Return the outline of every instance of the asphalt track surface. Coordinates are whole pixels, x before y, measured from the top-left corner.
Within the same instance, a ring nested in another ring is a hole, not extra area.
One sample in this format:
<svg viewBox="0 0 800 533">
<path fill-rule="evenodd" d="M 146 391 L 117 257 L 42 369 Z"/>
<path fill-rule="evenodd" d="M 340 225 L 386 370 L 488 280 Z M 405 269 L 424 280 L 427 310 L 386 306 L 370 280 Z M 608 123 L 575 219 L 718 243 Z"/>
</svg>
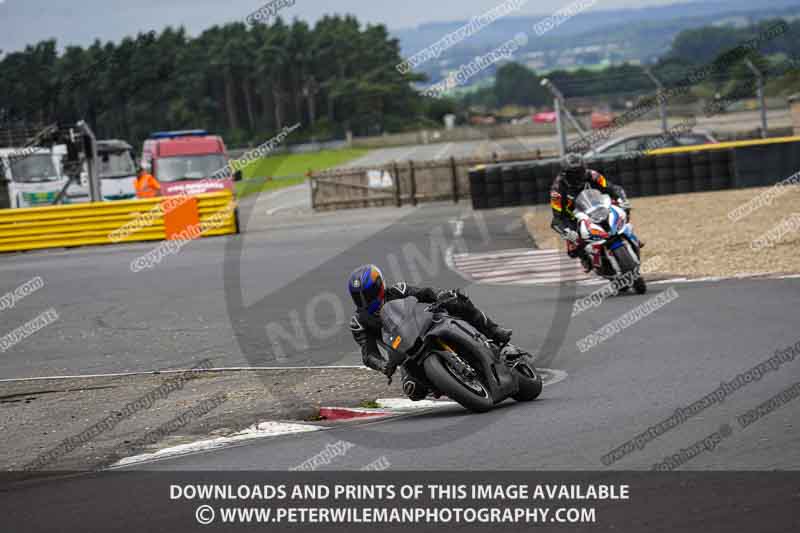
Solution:
<svg viewBox="0 0 800 533">
<path fill-rule="evenodd" d="M 573 300 L 593 290 L 569 285 L 558 287 L 505 287 L 470 285 L 445 265 L 446 251 L 494 251 L 530 245 L 515 209 L 475 215 L 466 205 L 440 204 L 415 208 L 354 211 L 296 217 L 242 213 L 248 229 L 244 236 L 198 240 L 147 272 L 131 273 L 130 261 L 156 247 L 152 244 L 6 255 L 0 265 L 0 292 L 8 291 L 37 275 L 43 277 L 46 286 L 2 313 L 3 329 L 10 330 L 52 306 L 62 318 L 1 355 L 0 378 L 15 378 L 187 368 L 210 356 L 215 366 L 276 366 L 357 364 L 359 358 L 346 326 L 350 310 L 344 285 L 349 270 L 367 261 L 383 264 L 385 275 L 442 287 L 463 287 L 488 315 L 515 330 L 515 342 L 537 353 L 540 366 L 566 371 L 569 378 L 545 390 L 541 399 L 530 404 L 507 403 L 485 415 L 468 415 L 459 408 L 298 436 L 269 439 L 233 448 L 155 463 L 145 468 L 180 470 L 283 470 L 303 462 L 332 442 L 345 439 L 357 445 L 328 468 L 354 470 L 384 455 L 396 470 L 531 469 L 607 469 L 600 457 L 713 390 L 800 339 L 796 309 L 800 280 L 744 280 L 674 285 L 679 298 L 583 354 L 575 343 L 667 287 L 654 288 L 650 296 L 621 296 L 570 320 Z M 799 401 L 790 402 L 743 430 L 734 419 L 800 380 L 800 357 L 742 389 L 609 467 L 643 470 L 729 424 L 734 434 L 684 465 L 683 469 L 796 469 L 800 464 Z M 283 341 L 281 356 L 271 347 L 266 325 L 279 324 L 292 331 L 292 310 L 304 321 L 310 308 L 316 328 L 309 328 L 305 346 Z"/>
</svg>

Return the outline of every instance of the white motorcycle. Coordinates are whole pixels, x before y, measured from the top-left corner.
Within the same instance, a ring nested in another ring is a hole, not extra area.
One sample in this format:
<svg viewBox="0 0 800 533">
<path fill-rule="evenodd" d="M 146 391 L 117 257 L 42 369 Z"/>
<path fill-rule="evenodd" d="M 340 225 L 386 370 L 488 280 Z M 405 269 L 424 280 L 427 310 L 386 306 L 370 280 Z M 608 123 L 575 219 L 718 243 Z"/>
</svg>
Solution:
<svg viewBox="0 0 800 533">
<path fill-rule="evenodd" d="M 578 233 L 592 262 L 592 269 L 596 274 L 613 282 L 624 292 L 632 286 L 639 295 L 647 292 L 646 283 L 640 272 L 640 243 L 633 231 L 626 209 L 614 204 L 609 196 L 595 189 L 586 189 L 579 194 L 575 201 L 575 215 L 578 221 Z"/>
</svg>

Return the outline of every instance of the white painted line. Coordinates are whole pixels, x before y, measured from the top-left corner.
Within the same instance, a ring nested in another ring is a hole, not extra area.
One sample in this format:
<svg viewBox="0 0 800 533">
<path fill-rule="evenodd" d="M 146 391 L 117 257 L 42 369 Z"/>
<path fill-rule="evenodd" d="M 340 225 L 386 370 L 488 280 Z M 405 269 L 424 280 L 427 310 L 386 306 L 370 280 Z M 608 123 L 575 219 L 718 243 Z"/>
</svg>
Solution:
<svg viewBox="0 0 800 533">
<path fill-rule="evenodd" d="M 537 255 L 553 255 L 550 253 L 544 254 L 540 251 L 526 248 L 522 248 L 518 249 L 513 249 L 501 250 L 493 252 L 457 254 L 455 254 L 453 258 L 468 260 L 484 260 L 494 258 L 499 258 L 511 256 L 528 255 L 534 256 Z"/>
<path fill-rule="evenodd" d="M 461 263 L 467 265 L 479 265 L 491 262 L 496 262 L 510 259 L 515 260 L 527 260 L 541 262 L 552 262 L 557 261 L 570 262 L 575 261 L 565 255 L 563 257 L 559 256 L 547 256 L 519 253 L 521 254 L 511 254 L 499 256 L 488 256 L 473 258 L 457 257 L 456 259 Z"/>
<path fill-rule="evenodd" d="M 546 374 L 543 378 L 543 386 L 545 387 L 554 385 L 560 382 L 565 380 L 568 376 L 567 372 L 561 370 L 553 369 L 547 369 L 543 368 L 541 369 L 537 369 L 538 372 Z"/>
<path fill-rule="evenodd" d="M 507 261 L 489 263 L 479 267 L 469 267 L 456 262 L 456 265 L 462 268 L 468 273 L 473 274 L 492 272 L 496 272 L 500 267 L 504 270 L 515 270 L 519 271 L 524 270 L 529 267 L 539 267 L 538 270 L 543 272 L 548 271 L 552 272 L 560 270 L 582 270 L 582 266 L 576 263 L 554 262 L 545 262 L 525 260 L 511 260 Z"/>
<path fill-rule="evenodd" d="M 446 400 L 427 400 L 413 401 L 407 398 L 389 398 L 385 399 L 379 399 L 375 401 L 383 408 L 390 409 L 394 411 L 413 411 L 423 409 L 460 406 L 457 402 Z"/>
<path fill-rule="evenodd" d="M 509 260 L 520 261 L 527 261 L 545 264 L 550 264 L 558 262 L 569 263 L 577 262 L 574 259 L 566 257 L 550 256 L 548 257 L 529 254 L 508 254 L 510 255 L 475 258 L 469 258 L 457 257 L 455 258 L 458 263 L 467 266 L 477 266 L 502 262 Z"/>
<path fill-rule="evenodd" d="M 438 160 L 444 158 L 449 150 L 452 148 L 453 143 L 448 143 L 441 148 L 434 157 L 435 160 Z"/>
<path fill-rule="evenodd" d="M 279 422 L 264 422 L 250 427 L 240 432 L 230 436 L 204 440 L 186 444 L 165 448 L 152 453 L 142 454 L 122 459 L 111 466 L 111 468 L 120 467 L 172 457 L 213 450 L 229 446 L 244 441 L 283 435 L 319 431 L 323 427 L 306 424 Z"/>
<path fill-rule="evenodd" d="M 574 281 L 586 279 L 586 275 L 581 272 L 559 274 L 559 272 L 543 273 L 525 272 L 527 273 L 509 274 L 501 276 L 496 276 L 476 278 L 476 281 L 483 283 L 503 283 L 520 282 L 518 283 L 544 282 L 544 280 L 567 281 Z"/>
<path fill-rule="evenodd" d="M 585 276 L 559 277 L 554 277 L 546 277 L 534 279 L 524 279 L 512 281 L 500 282 L 493 282 L 502 285 L 535 285 L 554 284 L 578 282 L 585 280 Z"/>
<path fill-rule="evenodd" d="M 412 157 L 410 156 L 423 146 L 417 145 L 395 157 L 389 158 L 385 161 L 387 163 L 392 160 L 398 161 L 399 162 L 404 160 L 408 160 Z"/>
<path fill-rule="evenodd" d="M 492 141 L 491 144 L 494 148 L 494 151 L 499 155 L 504 155 L 507 151 L 497 143 Z"/>
</svg>

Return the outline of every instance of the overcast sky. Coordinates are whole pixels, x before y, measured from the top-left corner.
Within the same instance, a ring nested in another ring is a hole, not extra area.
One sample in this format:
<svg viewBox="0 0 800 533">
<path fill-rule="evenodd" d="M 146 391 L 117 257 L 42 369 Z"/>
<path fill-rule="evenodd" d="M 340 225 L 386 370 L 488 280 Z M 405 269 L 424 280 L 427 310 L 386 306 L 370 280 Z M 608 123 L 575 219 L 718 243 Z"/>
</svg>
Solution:
<svg viewBox="0 0 800 533">
<path fill-rule="evenodd" d="M 139 31 L 159 30 L 168 25 L 184 25 L 193 36 L 212 25 L 243 19 L 254 10 L 265 4 L 264 0 L 0 0 L 0 50 L 7 52 L 21 49 L 25 46 L 48 38 L 57 38 L 60 47 L 69 44 L 89 44 L 96 38 L 116 41 L 127 35 L 134 35 Z M 410 27 L 426 22 L 464 20 L 500 4 L 502 0 L 296 0 L 295 5 L 284 9 L 282 13 L 287 17 L 297 17 L 312 22 L 324 14 L 341 13 L 354 13 L 363 21 L 383 23 L 392 29 Z M 684 0 L 597 0 L 594 10 L 624 7 L 641 7 L 678 3 Z M 529 0 L 519 14 L 549 14 L 574 0 Z"/>
</svg>

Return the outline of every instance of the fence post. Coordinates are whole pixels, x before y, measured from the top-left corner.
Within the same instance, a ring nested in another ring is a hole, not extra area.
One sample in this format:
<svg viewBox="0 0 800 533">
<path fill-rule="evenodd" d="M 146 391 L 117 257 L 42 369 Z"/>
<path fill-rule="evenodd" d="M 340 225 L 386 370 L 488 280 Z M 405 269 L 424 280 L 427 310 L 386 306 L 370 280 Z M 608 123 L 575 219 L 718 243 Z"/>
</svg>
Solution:
<svg viewBox="0 0 800 533">
<path fill-rule="evenodd" d="M 451 165 L 452 177 L 452 184 L 453 202 L 458 204 L 459 200 L 459 193 L 458 176 L 456 162 L 454 156 L 451 156 L 450 161 Z"/>
<path fill-rule="evenodd" d="M 366 189 L 361 189 L 361 194 L 363 198 L 362 203 L 362 207 L 366 208 L 370 207 L 370 203 L 369 199 L 370 191 L 367 187 Z M 361 173 L 362 179 L 361 184 L 368 187 L 369 184 L 368 171 L 364 169 Z"/>
<path fill-rule="evenodd" d="M 395 201 L 396 207 L 402 207 L 402 200 L 400 192 L 400 175 L 399 168 L 396 161 L 392 161 L 392 165 L 394 176 L 394 191 Z"/>
<path fill-rule="evenodd" d="M 409 160 L 410 178 L 410 189 L 411 203 L 413 206 L 417 206 L 416 189 L 416 180 L 414 162 Z"/>
</svg>

